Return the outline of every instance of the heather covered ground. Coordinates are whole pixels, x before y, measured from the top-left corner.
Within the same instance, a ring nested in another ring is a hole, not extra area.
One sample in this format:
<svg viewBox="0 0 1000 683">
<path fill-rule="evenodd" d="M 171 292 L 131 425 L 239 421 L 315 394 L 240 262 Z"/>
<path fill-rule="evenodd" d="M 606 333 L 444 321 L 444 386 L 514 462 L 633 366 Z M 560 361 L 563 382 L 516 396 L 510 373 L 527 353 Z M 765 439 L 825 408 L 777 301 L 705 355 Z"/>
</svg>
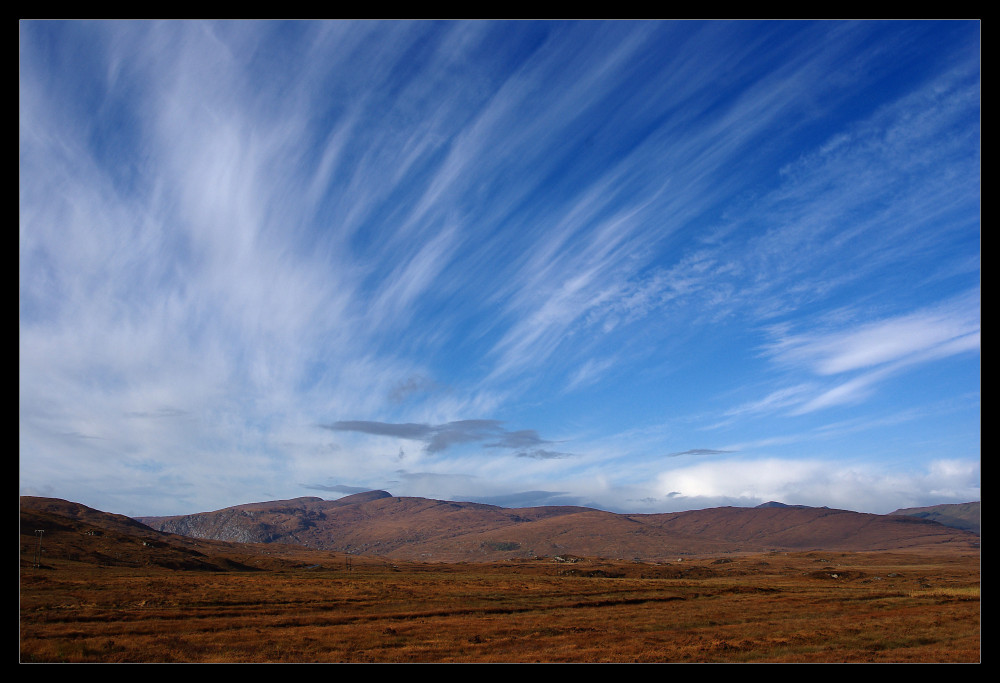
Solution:
<svg viewBox="0 0 1000 683">
<path fill-rule="evenodd" d="M 350 565 L 340 556 L 307 565 L 322 554 L 304 552 L 296 568 L 249 571 L 188 571 L 51 561 L 36 569 L 23 554 L 20 578 L 20 658 L 22 662 L 978 662 L 980 658 L 980 559 L 978 554 L 836 553 L 811 552 L 692 558 L 657 564 L 578 558 L 545 559 L 477 564 L 410 564 L 355 558 Z"/>
</svg>

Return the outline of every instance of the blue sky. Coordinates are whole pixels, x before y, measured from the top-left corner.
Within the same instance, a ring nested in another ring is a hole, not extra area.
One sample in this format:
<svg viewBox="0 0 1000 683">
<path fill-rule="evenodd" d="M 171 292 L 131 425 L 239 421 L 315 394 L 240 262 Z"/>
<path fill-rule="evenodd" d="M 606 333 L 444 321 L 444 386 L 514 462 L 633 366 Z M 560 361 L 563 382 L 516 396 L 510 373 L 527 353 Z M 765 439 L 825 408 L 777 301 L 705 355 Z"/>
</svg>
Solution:
<svg viewBox="0 0 1000 683">
<path fill-rule="evenodd" d="M 974 500 L 980 497 L 981 44 L 979 22 L 27 22 L 19 25 L 19 473 L 21 494 L 61 497 L 122 514 L 180 514 L 306 494 L 331 498 L 362 490 L 509 505 L 579 504 L 617 511 L 656 512 L 779 501 L 883 513 L 902 507 Z"/>
</svg>

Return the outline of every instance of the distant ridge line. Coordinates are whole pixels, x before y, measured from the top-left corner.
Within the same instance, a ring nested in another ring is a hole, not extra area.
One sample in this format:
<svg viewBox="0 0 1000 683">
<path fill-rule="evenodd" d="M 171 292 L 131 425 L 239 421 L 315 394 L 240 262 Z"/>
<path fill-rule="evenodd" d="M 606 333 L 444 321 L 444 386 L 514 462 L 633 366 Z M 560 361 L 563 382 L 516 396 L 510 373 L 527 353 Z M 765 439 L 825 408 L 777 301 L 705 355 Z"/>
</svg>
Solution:
<svg viewBox="0 0 1000 683">
<path fill-rule="evenodd" d="M 240 505 L 211 512 L 165 517 L 138 517 L 139 521 L 161 531 L 207 539 L 265 543 L 290 543 L 317 549 L 421 561 L 483 561 L 569 554 L 584 556 L 652 560 L 695 554 L 826 549 L 854 551 L 940 547 L 957 544 L 975 550 L 979 540 L 971 531 L 952 528 L 932 520 L 906 515 L 879 515 L 772 501 L 753 508 L 725 507 L 661 514 L 622 514 L 576 506 L 544 506 L 524 508 L 505 508 L 489 504 L 394 496 L 379 490 L 348 495 L 334 501 L 311 497 Z"/>
</svg>

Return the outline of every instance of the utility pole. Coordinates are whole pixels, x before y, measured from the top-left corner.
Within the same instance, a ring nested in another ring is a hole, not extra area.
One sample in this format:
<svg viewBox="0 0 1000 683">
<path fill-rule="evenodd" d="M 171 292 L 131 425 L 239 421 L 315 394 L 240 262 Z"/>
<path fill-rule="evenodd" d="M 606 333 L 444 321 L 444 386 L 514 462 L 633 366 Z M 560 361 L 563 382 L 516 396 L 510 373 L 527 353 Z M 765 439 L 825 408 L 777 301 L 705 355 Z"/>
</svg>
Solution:
<svg viewBox="0 0 1000 683">
<path fill-rule="evenodd" d="M 38 536 L 38 544 L 36 548 L 35 556 L 34 561 L 34 567 L 36 568 L 40 567 L 41 555 L 41 549 L 42 537 L 45 531 L 41 529 L 37 529 L 33 532 Z"/>
</svg>

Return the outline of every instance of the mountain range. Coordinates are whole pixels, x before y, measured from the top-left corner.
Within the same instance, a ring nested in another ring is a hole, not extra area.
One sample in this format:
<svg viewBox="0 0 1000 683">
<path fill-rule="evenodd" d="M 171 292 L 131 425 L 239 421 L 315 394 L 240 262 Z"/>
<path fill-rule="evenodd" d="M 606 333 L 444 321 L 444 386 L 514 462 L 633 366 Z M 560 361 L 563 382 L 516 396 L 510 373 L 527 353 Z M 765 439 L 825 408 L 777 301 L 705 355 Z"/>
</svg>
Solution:
<svg viewBox="0 0 1000 683">
<path fill-rule="evenodd" d="M 504 508 L 486 504 L 394 496 L 384 491 L 369 491 L 330 501 L 314 497 L 245 504 L 210 512 L 168 517 L 137 517 L 138 521 L 158 531 L 189 537 L 226 541 L 293 544 L 313 549 L 417 561 L 490 561 L 541 556 L 573 555 L 658 561 L 686 555 L 814 549 L 851 551 L 906 550 L 961 547 L 976 548 L 980 539 L 971 531 L 949 527 L 936 521 L 902 513 L 880 515 L 833 509 L 768 503 L 758 508 L 725 507 L 661 514 L 622 514 L 575 506 Z"/>
</svg>

